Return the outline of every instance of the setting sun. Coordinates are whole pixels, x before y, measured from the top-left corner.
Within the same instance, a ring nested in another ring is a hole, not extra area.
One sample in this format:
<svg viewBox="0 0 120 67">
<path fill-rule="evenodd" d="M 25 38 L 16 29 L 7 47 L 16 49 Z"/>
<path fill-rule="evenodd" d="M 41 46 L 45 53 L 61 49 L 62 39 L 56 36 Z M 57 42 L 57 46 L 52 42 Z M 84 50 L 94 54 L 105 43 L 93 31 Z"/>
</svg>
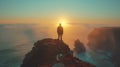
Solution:
<svg viewBox="0 0 120 67">
<path fill-rule="evenodd" d="M 66 19 L 62 19 L 59 21 L 59 25 L 60 23 L 63 27 L 67 27 L 68 26 L 67 21 Z"/>
</svg>

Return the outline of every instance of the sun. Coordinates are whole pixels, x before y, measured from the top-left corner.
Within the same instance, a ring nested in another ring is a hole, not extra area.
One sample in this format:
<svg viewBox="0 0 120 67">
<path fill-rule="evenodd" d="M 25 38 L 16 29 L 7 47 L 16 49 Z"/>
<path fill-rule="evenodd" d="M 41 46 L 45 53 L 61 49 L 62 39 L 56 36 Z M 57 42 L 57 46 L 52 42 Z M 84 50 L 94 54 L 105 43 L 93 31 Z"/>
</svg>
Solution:
<svg viewBox="0 0 120 67">
<path fill-rule="evenodd" d="M 60 24 L 64 27 L 67 27 L 68 26 L 67 21 L 66 19 L 60 19 L 59 24 Z"/>
</svg>

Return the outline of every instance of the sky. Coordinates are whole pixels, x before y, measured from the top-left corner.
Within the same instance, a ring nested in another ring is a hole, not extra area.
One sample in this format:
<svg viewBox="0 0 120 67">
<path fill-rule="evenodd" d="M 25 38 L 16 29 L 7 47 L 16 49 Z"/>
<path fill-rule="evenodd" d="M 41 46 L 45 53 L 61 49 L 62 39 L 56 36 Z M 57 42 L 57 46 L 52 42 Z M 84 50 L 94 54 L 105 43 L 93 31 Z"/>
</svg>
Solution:
<svg viewBox="0 0 120 67">
<path fill-rule="evenodd" d="M 116 25 L 120 24 L 120 4 L 120 0 L 0 0 L 0 24 L 19 23 L 42 23 L 46 22 L 47 23 L 52 22 L 56 22 L 62 18 L 64 18 L 63 17 L 69 21 L 69 23 L 79 23 L 96 24 L 116 24 Z"/>
<path fill-rule="evenodd" d="M 77 38 L 78 39 L 87 47 L 88 39 L 88 34 L 94 29 L 91 27 L 97 27 L 115 26 L 120 26 L 120 0 L 0 0 L 0 48 L 1 50 L 15 46 L 19 47 L 19 45 L 22 45 L 24 47 L 23 49 L 19 48 L 12 48 L 18 50 L 21 52 L 16 52 L 17 54 L 18 55 L 25 51 L 24 48 L 31 49 L 33 44 L 33 42 L 35 42 L 44 38 L 52 38 L 56 39 L 57 37 L 56 29 L 57 27 L 53 25 L 49 25 L 51 24 L 53 24 L 57 25 L 60 20 L 63 19 L 67 22 L 65 25 L 63 23 L 62 26 L 64 25 L 64 32 L 63 39 L 69 46 L 72 50 L 74 47 L 74 42 Z M 7 57 L 3 55 L 6 54 L 8 58 L 10 52 L 7 54 L 5 53 L 1 56 L 5 57 Z M 8 63 L 9 60 L 5 61 Z M 1 60 L 2 62 L 3 65 L 3 60 Z"/>
</svg>

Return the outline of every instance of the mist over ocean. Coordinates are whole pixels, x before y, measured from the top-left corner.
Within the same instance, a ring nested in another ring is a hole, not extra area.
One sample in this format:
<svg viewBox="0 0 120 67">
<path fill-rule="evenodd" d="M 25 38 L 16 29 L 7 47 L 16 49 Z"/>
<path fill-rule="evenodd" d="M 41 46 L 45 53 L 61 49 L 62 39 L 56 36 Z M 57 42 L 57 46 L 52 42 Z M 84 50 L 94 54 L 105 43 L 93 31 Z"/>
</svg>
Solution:
<svg viewBox="0 0 120 67">
<path fill-rule="evenodd" d="M 50 28 L 50 26 L 45 26 L 34 24 L 0 24 L 0 67 L 20 67 L 20 65 L 22 62 L 25 56 L 25 54 L 29 52 L 32 48 L 34 43 L 38 40 L 40 40 L 46 38 L 55 38 L 57 37 L 56 30 L 57 29 L 51 28 L 54 29 L 54 32 L 52 32 L 56 34 L 53 34 L 49 31 L 53 31 Z M 86 27 L 89 27 L 89 30 L 87 30 L 87 29 L 83 27 L 79 28 L 77 27 L 81 27 L 76 25 L 74 26 L 77 28 L 72 27 L 70 28 L 74 28 L 67 31 L 66 31 L 65 37 L 64 35 L 64 40 L 70 47 L 74 46 L 72 45 L 76 39 L 78 39 L 82 42 L 86 41 L 85 40 L 84 38 L 86 38 L 90 30 L 90 27 L 88 26 Z M 86 53 L 83 53 L 77 56 L 77 57 L 84 61 L 94 64 L 97 64 L 95 60 L 94 62 L 93 59 L 89 57 Z M 105 61 L 106 66 L 107 65 L 109 64 L 109 66 L 114 67 L 112 63 L 108 61 Z M 101 55 L 100 59 L 101 58 L 108 58 L 104 55 Z M 66 34 L 69 34 L 70 37 L 68 39 L 68 36 Z M 76 28 L 80 29 L 80 31 L 76 30 Z M 69 42 L 73 41 L 72 42 L 72 43 Z M 74 34 L 76 35 L 71 35 Z"/>
<path fill-rule="evenodd" d="M 32 48 L 34 43 L 38 40 L 40 40 L 44 38 L 55 38 L 58 36 L 53 34 L 52 35 L 51 31 L 53 32 L 53 30 L 51 30 L 49 32 L 50 27 L 49 26 L 45 26 L 34 24 L 0 24 L 0 67 L 19 67 L 23 60 L 26 53 L 28 53 Z M 54 29 L 55 31 L 54 33 L 57 34 L 56 32 L 56 29 Z M 70 41 L 67 39 L 66 39 L 66 40 Z M 71 31 L 73 30 L 68 30 Z M 70 38 L 73 39 L 75 38 Z M 69 31 L 68 33 L 70 33 Z M 72 32 L 71 34 L 73 34 Z M 74 35 L 73 37 L 75 37 Z"/>
<path fill-rule="evenodd" d="M 19 67 L 22 62 L 23 58 L 24 58 L 25 54 L 31 50 L 34 43 L 35 42 L 38 40 L 42 39 L 48 36 L 46 32 L 45 34 L 45 29 L 48 29 L 44 27 L 40 27 L 37 29 L 41 31 L 39 33 L 38 35 L 33 32 L 35 32 L 34 28 L 35 28 L 34 26 L 36 25 L 31 24 L 25 25 L 27 24 L 20 24 L 22 25 L 18 24 L 19 25 L 15 24 L 1 24 L 0 27 L 0 67 Z"/>
<path fill-rule="evenodd" d="M 61 37 L 65 44 L 69 46 L 69 52 L 73 51 L 73 53 L 72 57 L 78 58 L 77 59 L 91 64 L 96 66 L 97 67 L 120 67 L 120 15 L 120 0 L 0 0 L 0 67 L 22 67 L 21 64 L 24 63 L 23 60 L 26 59 L 26 54 L 32 52 L 32 48 L 33 48 L 35 43 L 39 40 L 48 39 L 59 40 L 59 37 L 57 31 L 58 25 L 61 26 L 59 31 L 61 31 L 60 37 Z M 60 55 L 60 59 L 62 54 L 58 54 L 58 59 Z M 38 57 L 34 57 L 38 59 L 34 61 L 40 60 L 38 58 L 42 58 L 40 57 L 37 58 Z M 38 66 L 40 64 L 34 64 L 38 62 L 33 63 L 33 64 Z M 41 52 L 38 54 L 43 55 Z M 41 51 L 45 53 L 47 52 L 43 51 Z M 56 58 L 56 55 L 53 57 Z M 43 56 L 45 59 L 47 58 Z M 52 67 L 56 67 L 56 64 L 55 66 Z M 34 52 L 33 55 L 35 55 Z M 32 59 L 34 59 L 33 56 Z M 76 43 L 77 40 L 77 45 Z M 55 51 L 57 50 L 52 50 Z"/>
</svg>

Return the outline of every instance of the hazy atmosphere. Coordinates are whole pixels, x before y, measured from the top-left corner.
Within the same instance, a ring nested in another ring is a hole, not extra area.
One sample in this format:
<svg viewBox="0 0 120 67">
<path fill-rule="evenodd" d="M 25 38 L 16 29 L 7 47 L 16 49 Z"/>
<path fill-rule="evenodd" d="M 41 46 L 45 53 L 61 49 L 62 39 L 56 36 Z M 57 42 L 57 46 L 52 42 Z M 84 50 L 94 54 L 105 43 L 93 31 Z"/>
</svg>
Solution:
<svg viewBox="0 0 120 67">
<path fill-rule="evenodd" d="M 85 47 L 85 52 L 79 53 L 77 54 L 75 53 L 75 56 L 84 61 L 95 65 L 98 67 L 118 67 L 120 66 L 115 66 L 116 63 L 114 63 L 110 60 L 107 59 L 114 58 L 112 55 L 112 50 L 115 51 L 112 45 L 117 48 L 116 41 L 117 43 L 120 41 L 114 38 L 115 37 L 114 30 L 116 31 L 117 30 L 115 29 L 120 27 L 120 0 L 0 0 L 0 67 L 20 67 L 24 58 L 26 54 L 32 50 L 33 44 L 39 40 L 46 38 L 50 38 L 57 39 L 58 35 L 57 34 L 57 28 L 60 23 L 62 24 L 64 31 L 63 36 L 63 40 L 69 47 L 74 53 L 74 49 L 81 49 L 75 47 L 75 41 L 78 40 L 83 43 L 84 49 Z M 106 52 L 106 54 L 102 54 L 97 52 Z M 107 47 L 102 44 L 109 44 L 108 47 Z M 106 43 L 102 43 L 105 42 L 106 40 Z M 106 59 L 108 60 L 104 60 L 105 59 Z"/>
</svg>

